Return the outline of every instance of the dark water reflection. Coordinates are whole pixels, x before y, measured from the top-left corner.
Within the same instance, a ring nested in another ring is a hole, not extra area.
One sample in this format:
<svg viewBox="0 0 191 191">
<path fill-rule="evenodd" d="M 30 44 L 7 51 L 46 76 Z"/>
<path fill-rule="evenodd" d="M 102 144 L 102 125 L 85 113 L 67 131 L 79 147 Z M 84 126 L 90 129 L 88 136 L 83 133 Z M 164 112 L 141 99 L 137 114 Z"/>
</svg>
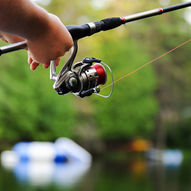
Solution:
<svg viewBox="0 0 191 191">
<path fill-rule="evenodd" d="M 159 163 L 155 163 L 143 160 L 139 159 L 141 160 L 125 161 L 121 162 L 117 161 L 105 161 L 107 160 L 94 161 L 92 165 L 89 169 L 85 169 L 81 175 L 74 178 L 74 180 L 67 168 L 60 166 L 57 167 L 60 174 L 54 174 L 42 184 L 35 184 L 29 180 L 32 177 L 26 177 L 24 172 L 26 169 L 21 170 L 23 174 L 20 177 L 15 171 L 7 170 L 2 167 L 0 169 L 0 190 L 3 191 L 32 191 L 36 190 L 41 191 L 58 191 L 62 190 L 71 191 L 122 191 L 126 190 L 135 191 L 179 191 L 184 191 L 191 190 L 191 165 L 189 162 L 185 162 L 180 166 L 165 166 Z M 77 166 L 72 168 L 72 170 L 80 172 Z M 40 180 L 46 177 L 40 176 L 36 177 Z M 69 175 L 71 180 L 70 179 L 69 183 L 64 179 L 68 179 Z M 55 175 L 58 179 L 61 177 L 60 181 L 56 181 Z"/>
</svg>

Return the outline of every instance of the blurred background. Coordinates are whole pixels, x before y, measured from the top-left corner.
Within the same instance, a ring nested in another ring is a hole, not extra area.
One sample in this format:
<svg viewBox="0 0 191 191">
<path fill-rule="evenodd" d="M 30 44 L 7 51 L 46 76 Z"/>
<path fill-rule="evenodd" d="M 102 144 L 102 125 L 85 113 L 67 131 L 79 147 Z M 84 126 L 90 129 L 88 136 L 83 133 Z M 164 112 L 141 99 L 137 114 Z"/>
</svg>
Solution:
<svg viewBox="0 0 191 191">
<path fill-rule="evenodd" d="M 46 141 L 53 142 L 60 137 L 70 138 L 87 150 L 94 157 L 91 165 L 80 170 L 75 165 L 71 168 L 55 166 L 43 169 L 53 169 L 50 174 L 46 180 L 40 183 L 31 181 L 31 177 L 38 179 L 42 178 L 38 173 L 28 176 L 22 172 L 29 172 L 27 165 L 7 169 L 2 165 L 0 169 L 0 190 L 28 190 L 58 190 L 109 191 L 120 190 L 147 191 L 154 190 L 158 191 L 169 190 L 191 190 L 191 184 L 190 178 L 191 172 L 191 82 L 191 43 L 180 48 L 151 65 L 147 66 L 131 76 L 116 83 L 113 95 L 108 100 L 95 96 L 83 99 L 76 98 L 72 95 L 58 96 L 52 87 L 53 82 L 49 80 L 49 71 L 40 67 L 34 72 L 30 71 L 27 61 L 27 53 L 23 51 L 8 54 L 0 57 L 0 151 L 9 150 L 18 142 Z M 110 66 L 116 79 L 130 72 L 191 38 L 191 9 L 187 8 L 164 15 L 131 23 L 111 31 L 97 34 L 79 41 L 79 51 L 76 61 L 80 61 L 85 57 L 90 56 L 99 58 Z M 76 24 L 81 24 L 102 19 L 108 17 L 123 16 L 156 8 L 184 2 L 180 0 L 86 0 L 81 1 L 75 0 L 34 0 L 38 4 L 59 17 L 65 25 Z M 72 170 L 78 172 L 84 171 L 78 174 L 78 178 L 68 176 Z M 110 87 L 103 91 L 104 95 L 110 92 Z M 58 68 L 59 70 L 68 56 L 66 56 Z M 59 179 L 61 174 L 61 181 L 54 181 Z"/>
</svg>

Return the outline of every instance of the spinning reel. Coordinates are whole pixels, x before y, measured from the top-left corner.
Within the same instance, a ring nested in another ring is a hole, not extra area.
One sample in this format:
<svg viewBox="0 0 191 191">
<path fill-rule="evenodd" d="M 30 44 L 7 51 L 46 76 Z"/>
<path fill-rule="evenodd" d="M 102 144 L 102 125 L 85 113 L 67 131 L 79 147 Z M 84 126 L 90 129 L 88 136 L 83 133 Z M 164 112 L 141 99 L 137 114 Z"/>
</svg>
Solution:
<svg viewBox="0 0 191 191">
<path fill-rule="evenodd" d="M 58 94 L 60 95 L 64 95 L 70 93 L 72 93 L 77 96 L 83 98 L 91 95 L 94 93 L 105 98 L 106 98 L 110 97 L 113 91 L 113 87 L 114 85 L 112 72 L 108 65 L 105 64 L 99 59 L 91 57 L 87 57 L 85 58 L 80 62 L 73 64 L 75 58 L 77 53 L 78 49 L 77 41 L 74 41 L 74 45 L 71 51 L 71 54 L 68 60 L 61 70 L 59 74 L 56 74 L 56 63 L 55 61 L 51 61 L 50 68 L 50 79 L 54 81 L 55 81 L 53 87 Z M 99 94 L 100 90 L 99 85 L 103 85 L 106 83 L 107 79 L 107 74 L 104 65 L 108 68 L 111 73 L 112 81 L 112 89 L 109 95 L 107 96 L 106 96 Z"/>
<path fill-rule="evenodd" d="M 51 60 L 50 71 L 50 79 L 55 81 L 53 87 L 59 95 L 64 95 L 70 93 L 82 98 L 88 96 L 92 95 L 94 93 L 105 98 L 110 97 L 113 91 L 114 83 L 112 72 L 108 65 L 105 64 L 100 60 L 96 58 L 88 57 L 84 59 L 80 62 L 73 64 L 75 58 L 77 53 L 78 48 L 77 44 L 77 40 L 81 39 L 85 37 L 90 36 L 96 33 L 113 29 L 127 23 L 155 16 L 174 11 L 188 7 L 191 7 L 191 1 L 188 2 L 170 6 L 169 7 L 159 8 L 127 16 L 123 17 L 113 17 L 94 22 L 89 23 L 81 25 L 70 25 L 66 26 L 72 37 L 74 41 L 74 45 L 71 51 L 71 54 L 68 60 L 61 70 L 59 74 L 56 73 L 56 62 Z M 107 96 L 101 95 L 99 94 L 100 90 L 99 85 L 104 85 L 107 80 L 107 74 L 104 66 L 108 68 L 111 74 L 112 78 L 112 88 L 110 94 Z M 14 51 L 26 48 L 27 46 L 26 41 L 0 47 L 0 55 Z"/>
</svg>

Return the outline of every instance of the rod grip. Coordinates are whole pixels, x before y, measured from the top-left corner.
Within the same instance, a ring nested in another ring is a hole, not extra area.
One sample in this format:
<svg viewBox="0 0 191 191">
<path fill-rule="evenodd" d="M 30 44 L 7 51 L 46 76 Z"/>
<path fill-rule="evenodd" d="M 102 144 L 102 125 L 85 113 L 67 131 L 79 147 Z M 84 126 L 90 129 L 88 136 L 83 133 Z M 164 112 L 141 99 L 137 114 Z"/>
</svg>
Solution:
<svg viewBox="0 0 191 191">
<path fill-rule="evenodd" d="M 100 21 L 98 21 L 86 24 L 80 25 L 70 25 L 66 26 L 66 27 L 70 33 L 73 39 L 74 40 L 78 40 L 87 36 L 90 36 L 101 31 L 105 31 L 113 29 L 120 26 L 120 25 L 124 24 L 123 20 L 119 17 L 110 17 L 112 18 L 107 18 Z"/>
<path fill-rule="evenodd" d="M 101 24 L 101 30 L 104 31 L 113 29 L 120 26 L 120 25 L 124 24 L 123 20 L 119 17 L 110 17 L 112 18 L 107 18 L 102 20 L 99 22 L 97 22 Z"/>
<path fill-rule="evenodd" d="M 81 25 L 70 25 L 66 26 L 67 29 L 71 35 L 73 39 L 73 40 L 77 40 L 82 38 L 86 36 L 90 36 L 91 34 L 91 29 L 88 24 L 85 24 Z"/>
</svg>

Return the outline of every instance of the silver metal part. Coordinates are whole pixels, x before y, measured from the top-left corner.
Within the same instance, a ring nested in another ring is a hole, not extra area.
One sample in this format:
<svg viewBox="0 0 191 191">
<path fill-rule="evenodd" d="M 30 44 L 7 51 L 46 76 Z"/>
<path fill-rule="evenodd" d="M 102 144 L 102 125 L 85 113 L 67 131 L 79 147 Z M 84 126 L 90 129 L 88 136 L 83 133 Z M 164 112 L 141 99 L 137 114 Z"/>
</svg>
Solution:
<svg viewBox="0 0 191 191">
<path fill-rule="evenodd" d="M 88 90 L 93 88 L 97 86 L 98 85 L 98 81 L 99 77 L 95 68 L 91 67 L 88 70 L 83 72 L 80 77 L 81 85 L 82 85 L 81 89 L 82 91 L 84 90 Z"/>
<path fill-rule="evenodd" d="M 95 93 L 100 96 L 106 98 L 110 97 L 113 91 L 113 77 L 112 72 L 108 65 L 105 64 L 100 61 L 97 64 L 101 64 L 106 66 L 109 70 L 111 72 L 112 80 L 112 89 L 109 95 L 107 96 L 102 95 L 98 94 L 100 92 L 100 88 L 98 87 L 99 83 L 99 76 L 97 71 L 92 65 L 93 62 L 96 64 L 94 60 L 92 63 L 87 62 L 80 62 L 73 65 L 73 62 L 76 56 L 78 48 L 77 43 L 78 42 L 74 42 L 74 45 L 71 51 L 70 57 L 69 58 L 66 63 L 58 74 L 56 72 L 56 61 L 51 61 L 50 66 L 50 79 L 54 81 L 55 82 L 53 86 L 53 88 L 59 93 L 57 94 L 63 95 L 68 93 L 72 93 L 77 96 L 80 97 L 84 97 L 89 96 L 93 93 Z M 103 66 L 104 70 L 106 69 Z M 105 74 L 106 76 L 106 72 L 105 70 Z"/>
<path fill-rule="evenodd" d="M 74 41 L 74 44 L 71 50 L 71 53 L 69 58 L 66 63 L 63 67 L 58 75 L 58 77 L 59 79 L 61 75 L 62 77 L 66 72 L 70 71 L 75 58 L 78 50 L 78 46 L 77 41 Z"/>
<path fill-rule="evenodd" d="M 96 26 L 94 22 L 89 22 L 91 23 L 86 23 L 88 24 L 90 28 L 92 33 L 94 34 L 96 31 Z"/>
<path fill-rule="evenodd" d="M 151 10 L 135 14 L 123 17 L 125 20 L 125 22 L 129 22 L 140 19 L 145 18 L 152 16 L 158 15 L 163 13 L 162 9 L 154 9 L 152 10 Z"/>
<path fill-rule="evenodd" d="M 78 84 L 78 82 L 76 78 L 72 77 L 71 77 L 68 82 L 70 87 L 76 87 Z"/>
<path fill-rule="evenodd" d="M 102 62 L 100 63 L 104 65 L 109 69 L 111 75 L 112 81 L 112 87 L 110 92 L 108 96 L 107 96 L 100 94 L 99 95 L 99 91 L 98 93 L 96 88 L 94 88 L 95 93 L 94 91 L 94 93 L 99 96 L 104 98 L 108 98 L 111 97 L 112 94 L 114 89 L 114 80 L 113 73 L 110 67 L 106 64 Z"/>
<path fill-rule="evenodd" d="M 55 81 L 57 80 L 57 76 L 58 76 L 56 73 L 56 61 L 54 60 L 53 59 L 50 63 L 50 80 Z"/>
<path fill-rule="evenodd" d="M 63 67 L 59 73 L 58 75 L 56 72 L 56 62 L 55 60 L 51 61 L 50 66 L 50 79 L 56 82 L 54 84 L 53 87 L 54 89 L 58 88 L 62 83 L 65 79 L 66 78 L 65 74 L 68 72 L 70 73 L 72 65 L 77 53 L 78 48 L 77 43 L 78 42 L 74 41 L 74 44 L 71 50 L 71 53 L 69 58 L 66 63 Z"/>
<path fill-rule="evenodd" d="M 65 75 L 62 75 L 58 78 L 57 79 L 53 86 L 54 90 L 55 89 L 59 88 L 66 79 L 72 72 L 71 71 L 67 71 L 69 72 L 65 73 Z"/>
</svg>

